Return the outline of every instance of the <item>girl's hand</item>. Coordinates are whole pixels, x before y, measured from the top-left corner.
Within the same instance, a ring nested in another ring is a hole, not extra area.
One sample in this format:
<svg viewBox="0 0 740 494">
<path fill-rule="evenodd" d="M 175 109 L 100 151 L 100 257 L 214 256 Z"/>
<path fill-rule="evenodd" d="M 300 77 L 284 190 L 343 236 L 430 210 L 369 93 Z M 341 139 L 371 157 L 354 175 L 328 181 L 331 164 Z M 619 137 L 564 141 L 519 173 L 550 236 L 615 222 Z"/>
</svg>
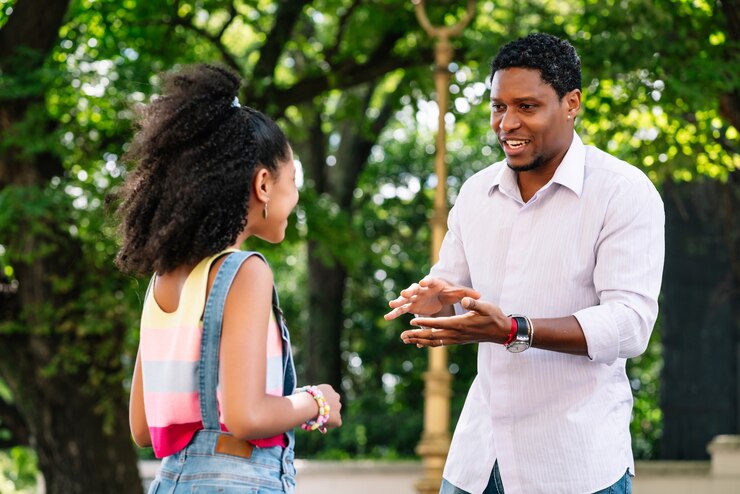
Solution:
<svg viewBox="0 0 740 494">
<path fill-rule="evenodd" d="M 331 385 L 327 384 L 316 385 L 322 392 L 326 401 L 330 408 L 329 415 L 329 420 L 325 425 L 328 429 L 339 428 L 342 424 L 341 411 L 342 405 L 340 399 L 340 395 L 335 391 Z"/>
</svg>

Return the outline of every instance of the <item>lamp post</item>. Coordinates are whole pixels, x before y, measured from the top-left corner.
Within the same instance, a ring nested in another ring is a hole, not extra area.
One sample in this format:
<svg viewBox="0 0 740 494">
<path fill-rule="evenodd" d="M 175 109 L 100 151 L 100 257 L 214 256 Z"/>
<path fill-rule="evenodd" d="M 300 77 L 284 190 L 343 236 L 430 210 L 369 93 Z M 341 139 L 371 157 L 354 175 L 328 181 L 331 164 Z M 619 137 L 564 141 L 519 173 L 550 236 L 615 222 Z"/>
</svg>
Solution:
<svg viewBox="0 0 740 494">
<path fill-rule="evenodd" d="M 428 369 L 424 376 L 425 383 L 424 406 L 424 428 L 421 440 L 416 449 L 423 462 L 423 478 L 415 485 L 419 494 L 437 494 L 441 482 L 444 465 L 450 442 L 450 416 L 451 376 L 448 370 L 447 351 L 445 347 L 429 348 L 429 358 Z M 438 259 L 438 254 L 446 229 L 446 220 L 448 212 L 446 197 L 446 186 L 447 172 L 445 163 L 446 143 L 445 117 L 449 101 L 450 72 L 448 68 L 454 54 L 450 38 L 459 35 L 472 19 L 475 7 L 475 0 L 468 0 L 466 12 L 463 18 L 453 26 L 438 27 L 431 24 L 426 14 L 424 0 L 412 0 L 419 23 L 430 37 L 435 39 L 435 85 L 439 114 L 436 140 L 435 171 L 437 178 L 434 203 L 434 211 L 431 221 L 432 235 L 431 256 L 434 264 Z"/>
</svg>

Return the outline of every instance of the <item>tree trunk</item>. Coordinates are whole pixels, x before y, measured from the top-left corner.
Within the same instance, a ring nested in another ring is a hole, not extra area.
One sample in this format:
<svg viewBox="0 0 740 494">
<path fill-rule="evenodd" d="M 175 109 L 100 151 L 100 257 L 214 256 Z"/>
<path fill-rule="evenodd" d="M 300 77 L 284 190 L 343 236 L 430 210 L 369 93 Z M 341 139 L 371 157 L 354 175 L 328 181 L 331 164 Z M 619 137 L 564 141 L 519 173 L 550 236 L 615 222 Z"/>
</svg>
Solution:
<svg viewBox="0 0 740 494">
<path fill-rule="evenodd" d="M 307 382 L 329 383 L 341 392 L 342 372 L 342 349 L 340 343 L 345 319 L 343 310 L 348 268 L 339 257 L 336 247 L 331 245 L 333 238 L 309 239 L 308 246 L 308 265 L 309 313 L 307 345 Z M 301 148 L 301 158 L 308 176 L 318 194 L 326 194 L 350 219 L 353 212 L 353 194 L 361 174 L 367 164 L 372 147 L 390 118 L 397 99 L 397 95 L 385 95 L 385 102 L 374 120 L 368 121 L 362 119 L 342 121 L 338 127 L 341 138 L 335 154 L 336 164 L 332 167 L 326 166 L 327 151 L 326 138 L 321 129 L 320 111 L 314 108 L 307 108 L 303 115 L 307 120 L 312 116 L 312 125 L 308 127 L 309 139 Z M 366 115 L 376 88 L 376 84 L 369 84 L 344 94 L 342 105 L 355 107 L 358 115 Z M 351 221 L 340 227 L 351 229 Z"/>
<path fill-rule="evenodd" d="M 316 242 L 311 240 L 308 247 L 308 257 L 309 277 L 308 281 L 310 314 L 309 329 L 309 336 L 306 341 L 307 382 L 331 384 L 337 391 L 341 390 L 342 363 L 340 342 L 344 318 L 343 304 L 347 272 L 336 260 L 333 264 L 325 262 L 323 256 L 316 254 L 317 247 Z"/>
<path fill-rule="evenodd" d="M 2 336 L 0 347 L 1 374 L 17 401 L 16 405 L 23 415 L 31 433 L 31 444 L 38 456 L 39 468 L 43 476 L 47 494 L 126 493 L 142 492 L 142 487 L 137 468 L 137 459 L 130 437 L 126 409 L 122 402 L 123 394 L 120 389 L 99 390 L 98 394 L 92 395 L 84 391 L 86 384 L 86 369 L 81 369 L 75 374 L 58 373 L 48 376 L 41 370 L 49 365 L 43 356 L 53 352 L 49 338 L 24 335 Z M 104 423 L 104 415 L 95 411 L 103 399 L 116 401 L 109 424 Z M 107 396 L 100 396 L 103 391 Z"/>
<path fill-rule="evenodd" d="M 14 256 L 13 266 L 18 287 L 14 294 L 4 294 L 0 322 L 12 329 L 0 334 L 0 376 L 10 389 L 14 405 L 24 420 L 24 431 L 37 456 L 48 494 L 70 494 L 95 492 L 126 493 L 141 491 L 136 455 L 129 432 L 125 392 L 119 379 L 123 374 L 121 354 L 127 329 L 125 321 L 101 321 L 101 325 L 113 328 L 100 332 L 76 327 L 94 308 L 80 303 L 80 296 L 91 277 L 87 271 L 96 268 L 85 263 L 81 243 L 69 234 L 68 223 L 58 218 L 67 218 L 70 212 L 57 208 L 53 212 L 44 210 L 35 222 L 22 217 L 18 220 L 33 223 L 34 228 L 22 228 L 3 243 Z M 34 160 L 23 162 L 24 167 L 38 169 Z M 98 271 L 97 276 L 110 277 L 111 273 Z M 64 289 L 54 285 L 64 279 Z"/>
<path fill-rule="evenodd" d="M 737 210 L 740 199 L 736 185 L 737 176 L 731 177 L 726 184 L 714 182 L 666 183 L 665 190 L 666 220 L 666 259 L 662 303 L 664 364 L 661 403 L 664 420 L 661 453 L 663 459 L 707 459 L 707 443 L 717 434 L 737 434 L 740 430 L 739 400 L 740 378 L 739 374 L 740 340 L 740 298 L 737 267 L 739 229 Z"/>
<path fill-rule="evenodd" d="M 81 331 L 77 324 L 95 307 L 82 307 L 78 300 L 89 282 L 91 265 L 85 265 L 81 242 L 70 233 L 71 215 L 53 202 L 34 204 L 6 204 L 5 207 L 18 207 L 19 215 L 0 226 L 8 235 L 0 239 L 14 271 L 11 279 L 0 277 L 0 324 L 7 329 L 0 333 L 0 377 L 9 388 L 12 401 L 0 406 L 8 416 L 23 418 L 3 425 L 9 429 L 13 439 L 34 448 L 48 494 L 117 493 L 142 492 L 135 452 L 129 433 L 125 392 L 120 381 L 123 365 L 120 358 L 105 360 L 101 356 L 121 355 L 126 328 L 124 321 L 105 321 L 104 326 L 115 328 L 111 331 Z M 57 41 L 69 0 L 19 0 L 0 33 L 0 69 L 7 85 L 20 84 L 23 78 L 34 78 Z M 48 180 L 65 172 L 60 158 L 50 149 L 30 153 L 18 143 L 35 139 L 25 134 L 22 124 L 29 114 L 45 115 L 44 96 L 40 88 L 38 93 L 0 101 L 0 137 L 9 137 L 10 145 L 0 146 L 0 192 L 9 187 L 29 193 L 26 197 L 48 199 Z M 55 122 L 48 119 L 30 130 L 41 136 L 54 130 Z M 111 276 L 109 272 L 98 272 L 97 277 Z"/>
</svg>

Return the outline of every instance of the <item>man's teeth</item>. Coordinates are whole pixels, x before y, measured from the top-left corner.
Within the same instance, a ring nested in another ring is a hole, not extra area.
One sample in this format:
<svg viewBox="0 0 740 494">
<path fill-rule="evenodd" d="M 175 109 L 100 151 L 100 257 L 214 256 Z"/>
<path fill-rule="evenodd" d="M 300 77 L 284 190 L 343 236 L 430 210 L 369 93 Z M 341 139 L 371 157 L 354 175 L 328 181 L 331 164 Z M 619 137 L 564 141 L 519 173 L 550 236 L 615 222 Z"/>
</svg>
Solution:
<svg viewBox="0 0 740 494">
<path fill-rule="evenodd" d="M 524 145 L 529 141 L 524 140 L 506 140 L 507 144 L 512 147 L 516 148 L 520 147 Z"/>
</svg>

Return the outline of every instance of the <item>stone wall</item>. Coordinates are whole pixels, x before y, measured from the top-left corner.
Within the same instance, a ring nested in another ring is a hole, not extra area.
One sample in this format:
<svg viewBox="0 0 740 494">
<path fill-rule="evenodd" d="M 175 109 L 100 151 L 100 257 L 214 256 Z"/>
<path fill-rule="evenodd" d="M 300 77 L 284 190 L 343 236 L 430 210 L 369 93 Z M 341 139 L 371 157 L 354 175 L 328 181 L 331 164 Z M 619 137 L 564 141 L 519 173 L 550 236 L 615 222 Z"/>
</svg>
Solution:
<svg viewBox="0 0 740 494">
<path fill-rule="evenodd" d="M 710 461 L 658 461 L 636 462 L 636 476 L 633 480 L 633 490 L 635 494 L 740 494 L 740 436 L 721 435 L 714 438 L 707 447 Z M 298 473 L 296 494 L 325 494 L 329 492 L 359 494 L 374 494 L 380 492 L 387 494 L 417 494 L 414 486 L 422 475 L 421 463 L 417 461 L 316 461 L 296 460 Z M 146 485 L 156 473 L 157 462 L 142 462 L 141 469 Z"/>
</svg>

